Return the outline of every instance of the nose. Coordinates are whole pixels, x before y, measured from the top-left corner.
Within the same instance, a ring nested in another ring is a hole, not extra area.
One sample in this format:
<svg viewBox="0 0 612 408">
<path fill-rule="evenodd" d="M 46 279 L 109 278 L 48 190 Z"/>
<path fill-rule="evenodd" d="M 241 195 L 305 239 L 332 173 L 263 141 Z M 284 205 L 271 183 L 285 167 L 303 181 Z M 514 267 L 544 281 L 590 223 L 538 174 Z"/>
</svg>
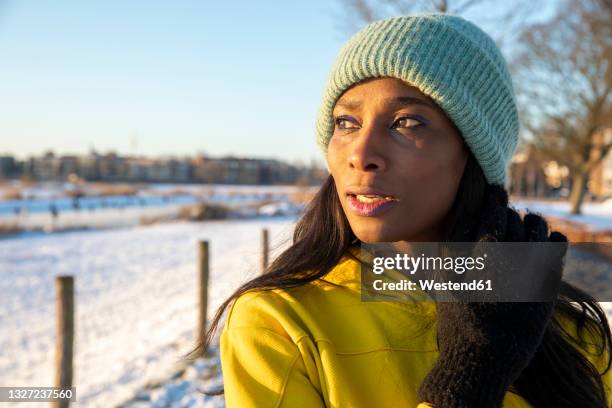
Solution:
<svg viewBox="0 0 612 408">
<path fill-rule="evenodd" d="M 384 151 L 383 141 L 384 137 L 380 130 L 375 129 L 373 126 L 362 128 L 359 135 L 355 138 L 351 146 L 351 150 L 349 156 L 349 166 L 353 169 L 364 171 L 375 171 L 379 172 L 384 170 L 386 166 L 386 161 L 383 155 Z"/>
</svg>

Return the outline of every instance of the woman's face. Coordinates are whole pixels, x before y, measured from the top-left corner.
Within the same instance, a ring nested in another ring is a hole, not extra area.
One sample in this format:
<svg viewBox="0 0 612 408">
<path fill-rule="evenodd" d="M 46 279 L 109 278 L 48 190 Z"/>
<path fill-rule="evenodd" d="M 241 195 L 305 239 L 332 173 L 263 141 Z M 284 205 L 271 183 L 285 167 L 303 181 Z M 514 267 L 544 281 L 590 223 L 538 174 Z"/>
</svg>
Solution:
<svg viewBox="0 0 612 408">
<path fill-rule="evenodd" d="M 337 101 L 333 111 L 335 126 L 333 135 L 328 146 L 327 162 L 338 192 L 341 205 L 356 236 L 364 243 L 405 241 L 412 242 L 438 241 L 442 239 L 442 221 L 450 209 L 458 189 L 468 155 L 468 148 L 464 144 L 460 133 L 448 117 L 428 96 L 403 81 L 393 78 L 378 78 L 361 82 L 348 89 Z"/>
</svg>

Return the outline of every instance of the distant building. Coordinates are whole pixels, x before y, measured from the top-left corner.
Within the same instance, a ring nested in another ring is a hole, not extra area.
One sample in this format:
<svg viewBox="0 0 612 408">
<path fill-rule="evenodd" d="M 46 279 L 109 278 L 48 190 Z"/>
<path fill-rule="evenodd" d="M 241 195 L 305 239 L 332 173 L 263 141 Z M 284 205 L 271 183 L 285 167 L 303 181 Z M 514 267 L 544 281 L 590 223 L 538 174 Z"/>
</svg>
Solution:
<svg viewBox="0 0 612 408">
<path fill-rule="evenodd" d="M 84 156 L 80 156 L 78 160 L 79 171 L 78 175 L 82 177 L 83 179 L 91 181 L 100 180 L 100 175 L 99 160 L 100 156 L 95 150 L 91 150 L 88 154 Z"/>
<path fill-rule="evenodd" d="M 549 183 L 546 169 L 550 169 L 549 161 L 545 160 L 540 152 L 532 144 L 520 145 L 512 159 L 509 168 L 509 193 L 518 196 L 526 196 L 541 197 L 549 195 L 552 186 Z M 554 174 L 551 178 L 557 178 L 559 174 Z"/>
<path fill-rule="evenodd" d="M 11 178 L 26 176 L 34 180 L 47 181 L 63 181 L 76 178 L 88 181 L 121 182 L 197 183 L 217 184 L 293 184 L 297 182 L 308 184 L 319 184 L 327 174 L 313 164 L 309 167 L 293 165 L 276 160 L 233 157 L 211 158 L 207 157 L 185 158 L 159 158 L 125 157 L 113 152 L 102 154 L 92 150 L 83 156 L 69 155 L 57 156 L 51 151 L 39 157 L 31 157 L 22 163 L 9 156 L 0 156 L 0 177 Z"/>
<path fill-rule="evenodd" d="M 569 192 L 571 186 L 571 180 L 568 167 L 562 165 L 553 160 L 547 160 L 532 144 L 521 146 L 511 160 L 510 171 L 510 193 L 522 196 L 548 196 L 552 191 L 564 189 Z M 612 197 L 612 153 L 608 152 L 605 158 L 591 171 L 587 185 L 587 191 L 593 195 L 601 198 Z M 612 143 L 612 127 L 594 137 L 594 144 Z M 599 153 L 596 145 L 591 152 L 592 157 Z"/>
<path fill-rule="evenodd" d="M 18 176 L 20 169 L 19 165 L 15 159 L 11 156 L 0 156 L 0 178 L 13 178 Z"/>
<path fill-rule="evenodd" d="M 79 174 L 79 163 L 78 156 L 69 155 L 65 155 L 60 157 L 59 162 L 59 170 L 58 177 L 63 180 L 67 179 L 71 174 Z"/>
<path fill-rule="evenodd" d="M 301 170 L 293 166 L 276 160 L 264 159 L 256 159 L 229 157 L 219 158 L 214 158 L 200 157 L 192 161 L 194 178 L 198 181 L 205 183 L 230 184 L 290 184 L 295 182 L 301 174 Z"/>
</svg>

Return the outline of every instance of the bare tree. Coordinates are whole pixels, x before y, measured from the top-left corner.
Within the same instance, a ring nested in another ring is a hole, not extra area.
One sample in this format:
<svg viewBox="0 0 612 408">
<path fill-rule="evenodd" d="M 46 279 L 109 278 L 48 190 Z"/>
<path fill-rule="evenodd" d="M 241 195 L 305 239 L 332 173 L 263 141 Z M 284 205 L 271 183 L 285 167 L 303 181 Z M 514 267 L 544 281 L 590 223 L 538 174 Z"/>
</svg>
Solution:
<svg viewBox="0 0 612 408">
<path fill-rule="evenodd" d="M 437 11 L 444 13 L 449 13 L 460 14 L 481 3 L 490 2 L 490 0 L 432 0 L 428 1 L 424 0 L 380 0 L 376 1 L 358 0 L 341 0 L 346 6 L 354 8 L 362 17 L 364 22 L 372 21 L 377 18 L 382 18 L 385 11 L 392 11 L 396 13 L 403 14 L 414 11 L 422 11 L 426 10 Z"/>
<path fill-rule="evenodd" d="M 590 173 L 605 157 L 612 146 L 610 134 L 612 124 L 611 97 L 612 82 L 610 21 L 612 16 L 609 2 L 602 0 L 566 0 L 555 17 L 548 22 L 535 25 L 521 35 L 522 50 L 512 64 L 523 125 L 527 130 L 532 141 L 544 155 L 568 167 L 572 183 L 570 197 L 572 214 L 579 214 Z"/>
<path fill-rule="evenodd" d="M 474 14 L 473 20 L 486 30 L 494 39 L 500 48 L 505 49 L 512 43 L 515 37 L 527 23 L 529 16 L 534 14 L 535 10 L 544 6 L 549 1 L 515 0 L 501 3 L 497 0 L 337 0 L 341 10 L 335 13 L 338 21 L 342 23 L 338 28 L 343 31 L 352 33 L 359 29 L 369 22 L 391 16 L 407 14 L 413 12 L 422 12 L 433 11 L 461 15 Z"/>
</svg>

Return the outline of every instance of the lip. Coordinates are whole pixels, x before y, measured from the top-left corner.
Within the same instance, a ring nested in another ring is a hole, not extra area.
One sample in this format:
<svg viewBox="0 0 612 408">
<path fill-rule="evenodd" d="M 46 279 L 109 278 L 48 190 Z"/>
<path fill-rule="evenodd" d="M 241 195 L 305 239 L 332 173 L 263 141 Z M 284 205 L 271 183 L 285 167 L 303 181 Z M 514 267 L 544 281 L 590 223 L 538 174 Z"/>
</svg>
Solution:
<svg viewBox="0 0 612 408">
<path fill-rule="evenodd" d="M 368 187 L 359 187 L 347 190 L 345 194 L 347 199 L 348 206 L 351 211 L 357 215 L 361 216 L 372 217 L 381 215 L 388 210 L 398 204 L 399 200 L 395 197 L 380 190 Z M 386 197 L 393 199 L 391 200 L 381 200 L 377 202 L 369 203 L 365 203 L 357 200 L 356 195 L 368 195 Z"/>
</svg>

